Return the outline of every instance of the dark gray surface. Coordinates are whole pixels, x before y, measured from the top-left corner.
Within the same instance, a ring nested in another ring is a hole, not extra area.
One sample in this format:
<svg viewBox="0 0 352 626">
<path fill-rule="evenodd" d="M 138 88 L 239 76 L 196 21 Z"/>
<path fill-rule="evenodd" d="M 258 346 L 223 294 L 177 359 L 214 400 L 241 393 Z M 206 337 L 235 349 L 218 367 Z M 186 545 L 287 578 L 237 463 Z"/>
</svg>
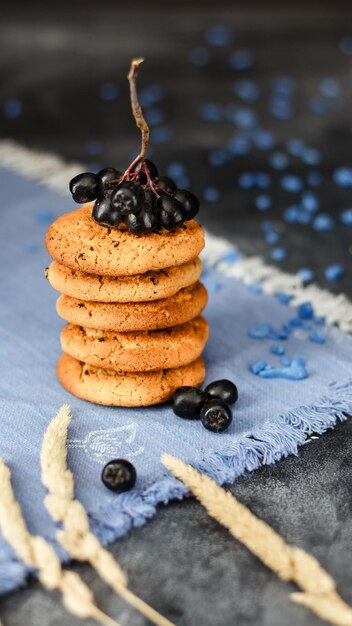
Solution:
<svg viewBox="0 0 352 626">
<path fill-rule="evenodd" d="M 253 209 L 253 198 L 235 188 L 239 172 L 249 169 L 266 169 L 267 154 L 257 152 L 217 170 L 209 168 L 205 160 L 209 149 L 221 146 L 230 131 L 228 124 L 200 124 L 197 112 L 202 100 L 226 101 L 229 96 L 229 73 L 222 61 L 223 51 L 214 51 L 215 62 L 205 71 L 190 67 L 188 58 L 191 47 L 202 44 L 202 30 L 211 23 L 230 23 L 237 32 L 236 48 L 249 47 L 258 59 L 251 76 L 264 86 L 274 74 L 291 74 L 299 81 L 302 97 L 316 92 L 318 81 L 329 74 L 341 79 L 348 100 L 340 115 L 322 119 L 308 116 L 301 100 L 295 120 L 281 125 L 263 116 L 263 126 L 272 127 L 279 136 L 299 135 L 324 150 L 323 173 L 328 179 L 335 164 L 352 164 L 349 96 L 351 89 L 348 59 L 342 59 L 336 45 L 352 24 L 350 7 L 343 3 L 296 4 L 286 7 L 273 3 L 264 10 L 262 3 L 223 4 L 184 3 L 166 14 L 154 2 L 134 4 L 135 10 L 122 3 L 107 3 L 101 8 L 92 3 L 70 5 L 65 1 L 44 13 L 33 7 L 14 10 L 8 4 L 0 24 L 0 98 L 20 97 L 25 110 L 19 120 L 0 119 L 0 135 L 13 137 L 30 146 L 54 150 L 68 158 L 89 161 L 84 146 L 87 139 L 99 138 L 103 146 L 102 161 L 108 165 L 124 163 L 138 144 L 138 136 L 130 119 L 125 74 L 131 56 L 142 53 L 148 57 L 140 79 L 143 84 L 158 82 L 166 88 L 165 114 L 177 133 L 173 144 L 156 148 L 155 157 L 162 170 L 170 160 L 182 159 L 188 166 L 192 188 L 201 195 L 205 184 L 215 184 L 223 190 L 220 205 L 203 205 L 202 221 L 214 231 L 232 239 L 247 253 L 259 252 L 269 258 L 260 230 L 261 215 Z M 180 626 L 224 626 L 228 624 L 264 626 L 314 626 L 322 623 L 305 609 L 292 604 L 289 599 L 290 586 L 282 583 L 204 513 L 201 507 L 191 500 L 160 509 L 158 516 L 111 547 L 129 574 L 131 588 Z M 340 593 L 352 603 L 351 583 L 352 567 L 351 478 L 352 426 L 349 422 L 302 448 L 298 458 L 289 458 L 238 480 L 232 489 L 252 510 L 275 527 L 287 540 L 305 548 L 318 557 L 336 579 Z M 318 234 L 305 227 L 288 228 L 280 219 L 281 196 L 276 184 L 274 191 L 278 204 L 271 216 L 285 229 L 284 244 L 290 252 L 283 268 L 294 271 L 304 263 L 316 270 L 323 286 L 322 270 L 329 262 L 342 261 L 348 270 L 350 264 L 350 232 L 340 228 L 329 234 Z M 79 623 L 63 610 L 57 596 L 45 592 L 33 581 L 28 588 L 0 599 L 0 614 L 5 626 L 52 626 Z M 117 599 L 86 566 L 77 568 L 93 587 L 99 605 L 126 626 L 142 626 L 146 622 Z M 337 215 L 340 209 L 351 205 L 351 193 L 334 189 L 328 183 L 321 193 L 324 208 Z M 122 92 L 117 102 L 103 105 L 96 96 L 100 82 L 116 79 Z M 347 271 L 343 281 L 330 287 L 352 293 L 351 272 Z M 297 162 L 290 171 L 301 172 Z"/>
</svg>

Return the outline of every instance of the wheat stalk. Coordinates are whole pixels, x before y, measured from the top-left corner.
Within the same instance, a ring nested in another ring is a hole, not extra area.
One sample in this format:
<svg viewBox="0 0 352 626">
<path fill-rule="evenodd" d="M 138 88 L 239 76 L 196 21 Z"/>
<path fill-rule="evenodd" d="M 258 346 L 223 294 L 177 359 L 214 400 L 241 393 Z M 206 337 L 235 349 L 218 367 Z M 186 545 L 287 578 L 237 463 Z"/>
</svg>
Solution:
<svg viewBox="0 0 352 626">
<path fill-rule="evenodd" d="M 352 626 L 352 608 L 344 602 L 337 592 L 334 580 L 322 567 L 318 561 L 302 549 L 288 544 L 266 523 L 255 516 L 246 506 L 242 504 L 231 494 L 220 487 L 210 478 L 169 454 L 164 454 L 161 459 L 164 465 L 179 479 L 186 485 L 213 518 L 229 530 L 232 535 L 243 544 L 269 568 L 285 581 L 294 583 L 303 591 L 290 594 L 291 599 L 295 602 L 306 606 L 321 618 L 337 626 Z"/>
<path fill-rule="evenodd" d="M 70 410 L 67 405 L 63 405 L 48 427 L 43 439 L 41 451 L 41 460 L 42 480 L 49 492 L 45 499 L 46 508 L 54 520 L 62 524 L 62 530 L 57 531 L 57 539 L 72 557 L 80 561 L 89 562 L 103 580 L 122 598 L 157 626 L 174 626 L 171 622 L 160 614 L 127 588 L 126 576 L 109 551 L 104 549 L 94 534 L 90 532 L 88 516 L 82 504 L 74 498 L 74 481 L 72 472 L 67 468 L 67 432 L 71 417 Z"/>
<path fill-rule="evenodd" d="M 95 605 L 93 596 L 89 588 L 76 573 L 62 569 L 61 564 L 53 548 L 43 537 L 31 535 L 28 530 L 19 504 L 15 498 L 11 483 L 11 473 L 0 456 L 0 525 L 4 537 L 23 561 L 28 565 L 36 569 L 38 573 L 38 577 L 43 586 L 48 590 L 60 590 L 63 603 L 67 610 L 75 616 L 83 619 L 92 618 L 98 622 L 107 626 L 119 626 L 115 621 L 106 615 Z"/>
</svg>

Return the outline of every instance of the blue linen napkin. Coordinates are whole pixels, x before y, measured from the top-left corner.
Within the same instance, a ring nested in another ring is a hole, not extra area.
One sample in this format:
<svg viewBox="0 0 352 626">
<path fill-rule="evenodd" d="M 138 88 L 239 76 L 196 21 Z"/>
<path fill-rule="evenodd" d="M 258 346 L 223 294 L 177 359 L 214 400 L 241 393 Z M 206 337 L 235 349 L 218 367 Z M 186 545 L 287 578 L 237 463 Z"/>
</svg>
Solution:
<svg viewBox="0 0 352 626">
<path fill-rule="evenodd" d="M 76 494 L 88 510 L 92 529 L 106 543 L 124 535 L 131 527 L 141 525 L 156 513 L 156 504 L 187 495 L 185 487 L 168 474 L 160 462 L 161 454 L 167 452 L 179 457 L 211 475 L 220 483 L 231 482 L 243 473 L 297 451 L 312 432 L 323 432 L 352 411 L 352 338 L 335 328 L 326 326 L 307 305 L 298 311 L 287 304 L 287 298 L 263 295 L 258 284 L 251 288 L 206 264 L 203 279 L 211 297 L 205 314 L 210 324 L 210 337 L 205 353 L 207 368 L 207 382 L 221 378 L 231 378 L 239 387 L 239 399 L 234 408 L 234 420 L 229 430 L 220 435 L 207 432 L 199 422 L 188 422 L 176 417 L 168 405 L 151 408 L 128 409 L 103 407 L 79 400 L 65 391 L 56 379 L 55 365 L 60 352 L 59 337 L 63 322 L 55 312 L 56 294 L 44 278 L 44 268 L 50 261 L 44 248 L 44 237 L 47 225 L 62 212 L 73 209 L 72 202 L 62 195 L 5 169 L 0 169 L 0 182 L 2 190 L 0 265 L 1 298 L 0 303 L 0 452 L 11 469 L 14 489 L 31 532 L 44 535 L 55 545 L 62 560 L 66 556 L 55 542 L 55 526 L 43 506 L 45 492 L 40 479 L 39 454 L 43 435 L 50 421 L 63 403 L 70 403 L 74 415 L 69 433 L 69 465 L 75 476 Z M 117 497 L 103 486 L 100 479 L 102 465 L 115 456 L 128 458 L 136 466 L 138 477 L 135 489 Z M 8 591 L 23 583 L 28 572 L 0 535 L 0 594 Z M 226 259 L 236 264 L 237 255 L 232 252 Z"/>
</svg>

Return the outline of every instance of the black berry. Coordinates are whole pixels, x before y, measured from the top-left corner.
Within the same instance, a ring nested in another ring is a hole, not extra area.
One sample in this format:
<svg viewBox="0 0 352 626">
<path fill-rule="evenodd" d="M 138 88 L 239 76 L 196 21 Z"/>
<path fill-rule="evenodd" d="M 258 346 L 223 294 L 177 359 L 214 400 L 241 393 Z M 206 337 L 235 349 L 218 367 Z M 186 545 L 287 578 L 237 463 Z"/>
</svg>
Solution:
<svg viewBox="0 0 352 626">
<path fill-rule="evenodd" d="M 225 431 L 230 425 L 232 421 L 232 412 L 230 407 L 219 399 L 213 398 L 206 401 L 201 409 L 200 417 L 203 425 L 207 430 L 217 433 Z"/>
<path fill-rule="evenodd" d="M 129 461 L 122 459 L 114 459 L 107 463 L 103 469 L 101 477 L 105 486 L 116 493 L 121 493 L 130 490 L 135 484 L 137 476 L 135 468 Z"/>
<path fill-rule="evenodd" d="M 141 184 L 145 184 L 147 181 L 147 177 L 144 171 L 142 164 L 140 160 L 132 170 L 132 172 L 139 172 L 139 173 L 138 177 Z M 153 162 L 146 158 L 144 162 L 147 168 L 150 178 L 154 179 L 158 177 L 158 172 L 157 168 Z"/>
<path fill-rule="evenodd" d="M 221 400 L 227 404 L 233 404 L 237 401 L 238 397 L 238 392 L 237 388 L 235 384 L 229 380 L 224 379 L 222 380 L 214 381 L 207 386 L 205 390 L 206 393 L 213 398 L 217 398 Z"/>
<path fill-rule="evenodd" d="M 177 190 L 177 187 L 173 180 L 168 177 L 164 176 L 166 177 L 160 177 L 157 182 L 158 187 L 159 187 L 168 193 L 171 194 Z"/>
<path fill-rule="evenodd" d="M 131 182 L 124 182 L 113 193 L 111 201 L 114 208 L 120 211 L 121 215 L 127 215 L 138 211 L 144 203 L 145 197 L 143 188 L 138 184 Z"/>
<path fill-rule="evenodd" d="M 110 167 L 111 168 L 105 168 L 99 171 L 97 175 L 101 180 L 103 184 L 103 185 L 107 185 L 110 181 L 119 179 L 121 178 L 123 174 L 121 172 L 114 168 Z"/>
<path fill-rule="evenodd" d="M 141 210 L 136 213 L 131 213 L 124 217 L 124 222 L 130 232 L 136 234 L 140 234 L 150 232 L 155 230 L 157 226 L 157 216 L 153 212 L 149 204 L 145 203 Z"/>
<path fill-rule="evenodd" d="M 157 203 L 157 208 L 159 213 L 160 223 L 162 227 L 168 230 L 172 230 L 181 224 L 183 220 L 183 216 L 181 204 L 174 198 L 166 195 L 163 195 L 158 198 Z"/>
<path fill-rule="evenodd" d="M 154 192 L 150 189 L 144 189 L 145 198 L 145 202 L 149 205 L 150 209 L 154 209 L 156 202 L 157 198 Z"/>
<path fill-rule="evenodd" d="M 94 221 L 101 225 L 109 227 L 114 227 L 118 226 L 121 221 L 121 215 L 118 209 L 112 206 L 111 201 L 112 191 L 107 191 L 101 199 L 96 200 L 93 208 L 92 215 Z"/>
<path fill-rule="evenodd" d="M 174 413 L 178 416 L 185 419 L 199 419 L 201 409 L 207 399 L 207 395 L 199 388 L 188 386 L 183 386 L 176 390 L 173 396 L 172 404 Z"/>
<path fill-rule="evenodd" d="M 71 180 L 69 185 L 70 191 L 72 195 L 74 201 L 78 203 L 84 203 L 89 202 L 96 199 L 100 194 L 102 186 L 101 180 L 96 174 L 87 172 L 78 175 Z"/>
<path fill-rule="evenodd" d="M 185 221 L 193 219 L 199 210 L 199 199 L 190 192 L 186 190 L 178 190 L 174 193 L 174 197 L 181 205 L 184 218 Z"/>
</svg>

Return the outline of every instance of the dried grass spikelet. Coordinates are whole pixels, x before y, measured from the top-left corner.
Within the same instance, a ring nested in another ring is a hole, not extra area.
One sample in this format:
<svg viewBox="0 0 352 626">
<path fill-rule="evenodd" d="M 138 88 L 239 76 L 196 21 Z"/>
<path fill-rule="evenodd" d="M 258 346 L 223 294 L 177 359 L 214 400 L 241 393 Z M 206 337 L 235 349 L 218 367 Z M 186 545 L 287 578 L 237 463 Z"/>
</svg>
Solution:
<svg viewBox="0 0 352 626">
<path fill-rule="evenodd" d="M 11 473 L 0 456 L 0 525 L 4 537 L 22 560 L 28 565 L 36 569 L 38 573 L 38 577 L 43 586 L 48 590 L 60 590 L 63 603 L 67 610 L 77 617 L 85 619 L 91 618 L 107 626 L 119 626 L 115 621 L 106 615 L 95 605 L 93 596 L 90 590 L 80 577 L 76 573 L 62 569 L 61 564 L 53 548 L 43 537 L 31 535 L 28 530 L 20 507 L 14 495 L 11 483 Z"/>
<path fill-rule="evenodd" d="M 103 580 L 122 598 L 157 626 L 174 626 L 168 619 L 163 616 L 128 589 L 126 576 L 110 552 L 104 549 L 94 534 L 90 532 L 88 516 L 82 504 L 74 498 L 74 481 L 72 473 L 67 467 L 67 431 L 71 418 L 70 409 L 64 404 L 49 425 L 42 442 L 41 457 L 42 480 L 49 492 L 45 499 L 45 504 L 52 518 L 63 525 L 57 533 L 58 541 L 75 560 L 89 562 Z"/>
<path fill-rule="evenodd" d="M 229 530 L 232 535 L 244 545 L 269 568 L 285 581 L 289 581 L 294 583 L 303 591 L 291 594 L 292 600 L 309 608 L 322 619 L 327 621 L 337 626 L 352 626 L 352 608 L 343 601 L 336 591 L 335 581 L 322 567 L 318 561 L 302 549 L 289 545 L 266 523 L 258 518 L 244 505 L 239 502 L 234 496 L 217 485 L 212 479 L 196 470 L 173 456 L 166 454 L 161 459 L 164 465 L 179 479 L 186 485 L 213 518 Z"/>
</svg>

